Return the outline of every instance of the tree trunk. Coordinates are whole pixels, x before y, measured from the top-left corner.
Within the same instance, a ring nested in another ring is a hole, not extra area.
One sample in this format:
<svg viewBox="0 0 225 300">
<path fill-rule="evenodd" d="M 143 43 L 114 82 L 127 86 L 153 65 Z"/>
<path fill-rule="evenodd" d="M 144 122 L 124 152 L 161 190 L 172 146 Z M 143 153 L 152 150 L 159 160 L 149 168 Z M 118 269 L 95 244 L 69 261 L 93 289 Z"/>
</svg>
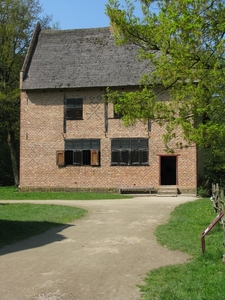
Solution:
<svg viewBox="0 0 225 300">
<path fill-rule="evenodd" d="M 15 145 L 14 135 L 9 132 L 8 131 L 8 135 L 7 140 L 10 151 L 11 160 L 13 173 L 14 178 L 14 182 L 17 187 L 19 184 L 19 175 L 18 160 L 16 152 Z"/>
</svg>

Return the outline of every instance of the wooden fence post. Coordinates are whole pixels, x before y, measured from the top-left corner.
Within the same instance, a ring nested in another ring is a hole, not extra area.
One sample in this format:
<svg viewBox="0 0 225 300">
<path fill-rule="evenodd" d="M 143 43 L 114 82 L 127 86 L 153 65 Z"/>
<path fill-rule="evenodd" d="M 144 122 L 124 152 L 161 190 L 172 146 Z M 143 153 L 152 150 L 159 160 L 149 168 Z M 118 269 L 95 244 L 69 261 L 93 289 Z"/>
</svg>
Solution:
<svg viewBox="0 0 225 300">
<path fill-rule="evenodd" d="M 224 188 L 220 188 L 218 183 L 216 184 L 212 184 L 212 197 L 211 199 L 213 203 L 213 207 L 216 213 L 220 213 L 221 212 L 225 213 L 225 205 L 224 192 Z M 221 224 L 224 232 L 223 241 L 223 245 L 225 248 L 225 216 L 223 216 L 221 220 Z M 223 255 L 223 264 L 225 264 L 225 252 Z"/>
<path fill-rule="evenodd" d="M 212 200 L 214 209 L 217 214 L 219 210 L 219 185 L 218 183 L 216 184 L 212 184 Z"/>
<path fill-rule="evenodd" d="M 224 193 L 224 188 L 221 188 L 220 195 L 220 210 L 223 212 L 225 212 L 225 208 Z M 223 245 L 225 248 L 225 216 L 223 216 L 221 220 L 222 227 L 224 232 L 223 241 Z M 223 254 L 223 264 L 225 264 L 225 254 Z"/>
</svg>

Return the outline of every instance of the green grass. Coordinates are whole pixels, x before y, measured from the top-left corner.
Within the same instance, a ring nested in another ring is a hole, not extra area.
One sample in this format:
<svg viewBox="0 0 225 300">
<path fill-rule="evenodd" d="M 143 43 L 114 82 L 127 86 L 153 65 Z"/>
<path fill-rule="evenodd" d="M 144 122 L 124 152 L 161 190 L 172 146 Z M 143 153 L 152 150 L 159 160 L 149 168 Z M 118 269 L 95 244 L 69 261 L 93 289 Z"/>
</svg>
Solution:
<svg viewBox="0 0 225 300">
<path fill-rule="evenodd" d="M 0 204 L 0 248 L 6 245 L 8 245 L 44 232 L 54 227 L 65 224 L 79 218 L 83 217 L 87 211 L 83 209 L 74 207 L 55 205 L 47 205 L 25 204 L 9 204 Z"/>
<path fill-rule="evenodd" d="M 222 226 L 218 224 L 206 235 L 205 240 L 206 247 L 204 256 L 202 253 L 200 239 L 202 233 L 214 219 L 216 215 L 213 210 L 212 205 L 209 199 L 200 199 L 193 202 L 186 203 L 179 206 L 173 211 L 167 224 L 161 225 L 157 227 L 155 234 L 160 244 L 165 245 L 170 249 L 175 250 L 180 250 L 189 253 L 193 257 L 190 262 L 180 265 L 169 266 L 160 268 L 149 272 L 145 280 L 145 284 L 140 287 L 142 299 L 149 300 L 206 300 L 225 299 L 225 267 L 222 263 L 222 257 L 225 250 L 223 246 L 223 233 Z"/>
<path fill-rule="evenodd" d="M 118 199 L 122 199 L 131 198 L 131 196 L 118 194 L 106 193 L 102 193 L 80 192 L 40 192 L 36 191 L 28 192 L 19 192 L 17 188 L 15 187 L 0 187 L 0 200 L 97 200 Z"/>
</svg>

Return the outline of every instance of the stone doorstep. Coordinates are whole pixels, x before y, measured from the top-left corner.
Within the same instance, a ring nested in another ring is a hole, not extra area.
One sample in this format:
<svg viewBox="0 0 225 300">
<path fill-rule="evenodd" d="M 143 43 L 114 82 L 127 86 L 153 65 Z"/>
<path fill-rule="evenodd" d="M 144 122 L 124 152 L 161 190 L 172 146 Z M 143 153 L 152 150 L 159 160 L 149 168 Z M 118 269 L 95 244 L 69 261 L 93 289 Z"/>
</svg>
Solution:
<svg viewBox="0 0 225 300">
<path fill-rule="evenodd" d="M 178 191 L 177 186 L 160 186 L 159 191 L 158 189 L 157 197 L 166 197 L 164 196 L 176 197 L 178 195 Z"/>
</svg>

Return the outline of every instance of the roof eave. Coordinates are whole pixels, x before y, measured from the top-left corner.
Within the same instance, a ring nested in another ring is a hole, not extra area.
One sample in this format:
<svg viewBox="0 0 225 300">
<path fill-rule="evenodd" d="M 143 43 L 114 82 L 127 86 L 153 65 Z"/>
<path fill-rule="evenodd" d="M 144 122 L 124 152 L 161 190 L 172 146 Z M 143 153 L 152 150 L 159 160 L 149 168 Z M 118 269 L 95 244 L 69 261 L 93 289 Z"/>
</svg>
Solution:
<svg viewBox="0 0 225 300">
<path fill-rule="evenodd" d="M 54 90 L 78 89 L 106 89 L 107 87 L 112 88 L 124 88 L 135 87 L 140 86 L 140 82 L 138 83 L 133 83 L 121 85 L 110 85 L 110 84 L 106 86 L 107 85 L 85 86 L 62 86 L 41 86 L 37 87 L 33 86 L 25 87 L 27 86 L 22 84 L 21 89 L 22 91 L 35 90 Z"/>
<path fill-rule="evenodd" d="M 20 72 L 20 87 L 22 90 L 23 81 L 26 77 L 32 58 L 34 52 L 36 47 L 39 34 L 41 30 L 41 27 L 40 22 L 38 22 L 35 27 L 30 44 L 28 48 L 27 54 L 26 54 L 24 62 L 22 68 Z"/>
</svg>

